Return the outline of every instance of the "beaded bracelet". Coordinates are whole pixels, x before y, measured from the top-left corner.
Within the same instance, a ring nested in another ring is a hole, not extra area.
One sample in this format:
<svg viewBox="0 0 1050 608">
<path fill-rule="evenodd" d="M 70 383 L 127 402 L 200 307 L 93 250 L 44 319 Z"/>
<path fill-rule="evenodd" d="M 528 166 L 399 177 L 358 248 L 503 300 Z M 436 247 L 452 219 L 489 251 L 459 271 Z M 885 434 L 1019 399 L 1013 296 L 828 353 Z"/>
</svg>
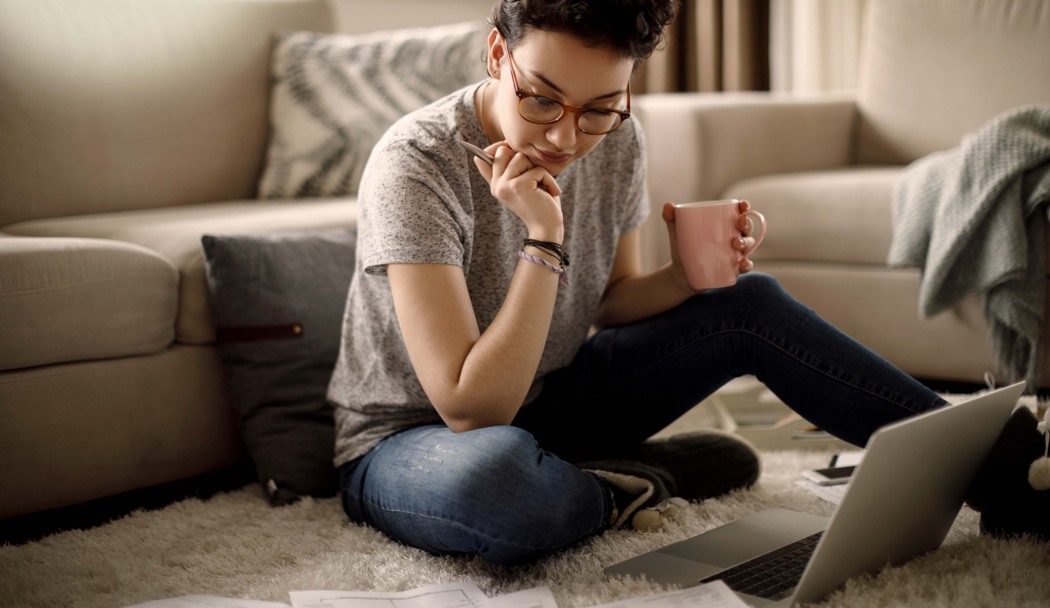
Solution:
<svg viewBox="0 0 1050 608">
<path fill-rule="evenodd" d="M 567 269 L 555 265 L 540 257 L 531 255 L 520 249 L 518 256 L 527 261 L 544 266 L 548 268 L 559 275 L 559 282 L 563 285 L 568 286 L 569 283 L 567 273 Z"/>
</svg>

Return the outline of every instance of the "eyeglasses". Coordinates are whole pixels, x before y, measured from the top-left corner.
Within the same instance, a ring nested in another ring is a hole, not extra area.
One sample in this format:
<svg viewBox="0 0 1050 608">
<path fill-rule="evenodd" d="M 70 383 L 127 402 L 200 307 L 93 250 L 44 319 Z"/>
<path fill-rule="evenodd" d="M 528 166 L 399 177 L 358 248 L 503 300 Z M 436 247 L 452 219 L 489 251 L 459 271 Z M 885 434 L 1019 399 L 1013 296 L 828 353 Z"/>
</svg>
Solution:
<svg viewBox="0 0 1050 608">
<path fill-rule="evenodd" d="M 505 46 L 511 69 L 511 74 L 515 93 L 518 98 L 518 112 L 523 119 L 534 124 L 551 124 L 557 122 L 567 113 L 574 113 L 576 129 L 588 135 L 604 135 L 617 129 L 626 119 L 630 118 L 630 83 L 628 82 L 626 90 L 626 107 L 624 111 L 607 108 L 583 108 L 571 106 L 546 97 L 521 91 L 516 76 L 516 69 L 509 47 Z"/>
</svg>

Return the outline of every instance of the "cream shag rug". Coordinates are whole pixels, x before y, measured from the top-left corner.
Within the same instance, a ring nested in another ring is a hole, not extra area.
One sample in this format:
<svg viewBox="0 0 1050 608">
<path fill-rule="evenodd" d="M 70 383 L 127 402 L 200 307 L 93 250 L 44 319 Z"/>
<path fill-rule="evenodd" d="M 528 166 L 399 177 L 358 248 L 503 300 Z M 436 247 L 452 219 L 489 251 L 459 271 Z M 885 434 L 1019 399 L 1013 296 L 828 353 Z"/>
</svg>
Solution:
<svg viewBox="0 0 1050 608">
<path fill-rule="evenodd" d="M 92 530 L 63 532 L 30 544 L 0 547 L 0 605 L 23 607 L 121 607 L 153 599 L 193 594 L 205 594 L 289 603 L 288 591 L 320 589 L 398 591 L 426 585 L 470 579 L 491 596 L 543 585 L 549 586 L 561 608 L 583 608 L 624 598 L 647 595 L 664 589 L 636 580 L 608 580 L 602 573 L 603 567 L 642 552 L 681 539 L 765 507 L 777 506 L 827 515 L 834 507 L 795 485 L 800 469 L 826 465 L 830 451 L 765 451 L 761 479 L 753 489 L 687 506 L 657 532 L 613 531 L 591 539 L 578 546 L 523 568 L 491 567 L 474 558 L 439 558 L 393 543 L 378 532 L 347 522 L 337 499 L 309 500 L 284 508 L 269 508 L 256 485 L 205 500 L 190 499 L 156 511 L 141 511 Z M 1050 606 L 1050 545 L 1026 540 L 1000 540 L 978 535 L 978 514 L 964 507 L 943 547 L 906 565 L 854 580 L 819 605 L 856 608 L 900 606 L 994 606 L 1000 608 Z"/>
</svg>

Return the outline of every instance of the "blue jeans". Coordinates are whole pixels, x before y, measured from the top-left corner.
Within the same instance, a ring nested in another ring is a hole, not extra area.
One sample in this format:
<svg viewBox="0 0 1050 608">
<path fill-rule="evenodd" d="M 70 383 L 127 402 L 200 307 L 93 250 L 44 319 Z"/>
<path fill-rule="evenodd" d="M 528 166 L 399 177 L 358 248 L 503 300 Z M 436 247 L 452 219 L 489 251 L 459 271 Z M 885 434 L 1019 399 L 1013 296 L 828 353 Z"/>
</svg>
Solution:
<svg viewBox="0 0 1050 608">
<path fill-rule="evenodd" d="M 441 424 L 412 428 L 386 438 L 364 456 L 341 467 L 343 505 L 352 521 L 370 524 L 400 542 L 437 554 L 476 554 L 493 563 L 524 563 L 558 550 L 605 529 L 613 507 L 608 489 L 597 477 L 571 464 L 615 452 L 617 446 L 635 445 L 655 434 L 734 377 L 754 375 L 803 418 L 845 440 L 861 447 L 878 427 L 946 403 L 936 394 L 832 326 L 787 294 L 772 277 L 757 272 L 743 275 L 735 286 L 703 292 L 672 310 L 634 324 L 601 330 L 589 338 L 570 365 L 548 376 L 539 398 L 522 409 L 512 425 L 454 434 Z"/>
</svg>

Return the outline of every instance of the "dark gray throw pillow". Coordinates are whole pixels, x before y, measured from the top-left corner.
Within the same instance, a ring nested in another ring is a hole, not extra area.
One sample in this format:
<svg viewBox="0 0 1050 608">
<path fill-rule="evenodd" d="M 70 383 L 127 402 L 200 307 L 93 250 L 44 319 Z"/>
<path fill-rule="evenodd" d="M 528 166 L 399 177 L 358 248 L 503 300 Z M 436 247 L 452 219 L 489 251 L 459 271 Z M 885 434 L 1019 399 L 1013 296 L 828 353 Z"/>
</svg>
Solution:
<svg viewBox="0 0 1050 608">
<path fill-rule="evenodd" d="M 339 349 L 343 309 L 355 262 L 356 231 L 345 228 L 305 232 L 256 235 L 202 236 L 208 284 L 218 332 L 217 340 L 230 398 L 237 413 L 241 435 L 271 505 L 289 504 L 304 496 L 333 496 L 337 491 L 337 476 L 333 466 L 334 422 L 325 393 Z"/>
</svg>

